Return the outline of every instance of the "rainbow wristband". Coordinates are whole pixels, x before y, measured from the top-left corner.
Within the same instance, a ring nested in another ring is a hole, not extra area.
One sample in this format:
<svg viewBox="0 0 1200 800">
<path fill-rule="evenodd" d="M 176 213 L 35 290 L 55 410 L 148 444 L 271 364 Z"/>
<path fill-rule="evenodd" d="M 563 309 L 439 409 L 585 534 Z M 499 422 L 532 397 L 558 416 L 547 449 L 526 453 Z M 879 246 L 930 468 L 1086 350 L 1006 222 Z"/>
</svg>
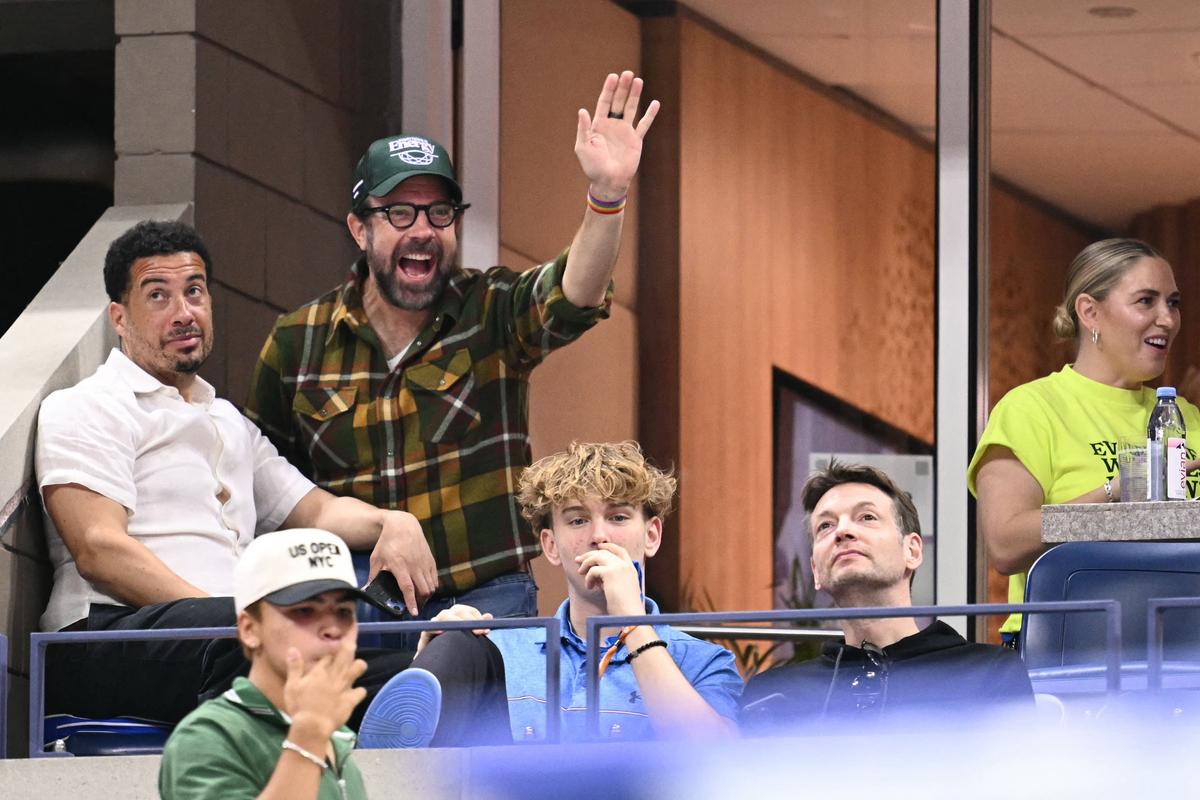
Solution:
<svg viewBox="0 0 1200 800">
<path fill-rule="evenodd" d="M 620 213 L 625 209 L 627 196 L 623 196 L 619 199 L 615 201 L 606 201 L 596 198 L 589 190 L 587 194 L 587 203 L 589 208 L 595 213 L 605 215 L 611 215 Z"/>
</svg>

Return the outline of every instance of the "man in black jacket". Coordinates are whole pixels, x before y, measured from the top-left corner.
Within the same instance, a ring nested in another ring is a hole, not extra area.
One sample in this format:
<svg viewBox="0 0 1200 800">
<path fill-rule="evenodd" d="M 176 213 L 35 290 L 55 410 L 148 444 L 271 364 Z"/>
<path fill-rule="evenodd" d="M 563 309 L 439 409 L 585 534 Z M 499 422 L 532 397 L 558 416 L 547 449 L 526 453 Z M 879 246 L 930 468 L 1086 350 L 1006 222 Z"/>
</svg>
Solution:
<svg viewBox="0 0 1200 800">
<path fill-rule="evenodd" d="M 994 709 L 1033 709 L 1031 685 L 1022 661 L 1014 652 L 995 646 L 970 643 L 940 620 L 921 630 L 913 617 L 843 620 L 844 643 L 827 643 L 820 658 L 772 669 L 751 679 L 742 697 L 741 725 L 746 732 L 762 732 L 801 729 L 911 715 L 957 722 L 975 721 Z M 812 476 L 801 491 L 812 541 L 812 567 L 816 588 L 828 590 L 838 608 L 911 606 L 911 581 L 924 556 L 919 521 L 911 496 L 897 487 L 885 473 L 868 466 L 833 464 Z"/>
</svg>

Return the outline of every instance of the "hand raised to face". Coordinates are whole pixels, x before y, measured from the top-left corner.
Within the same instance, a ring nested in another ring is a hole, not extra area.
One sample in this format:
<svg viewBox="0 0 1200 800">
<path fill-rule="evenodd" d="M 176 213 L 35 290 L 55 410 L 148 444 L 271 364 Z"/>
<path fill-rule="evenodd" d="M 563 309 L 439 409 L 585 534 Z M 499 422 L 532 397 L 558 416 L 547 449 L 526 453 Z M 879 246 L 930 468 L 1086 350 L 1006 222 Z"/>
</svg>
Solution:
<svg viewBox="0 0 1200 800">
<path fill-rule="evenodd" d="M 612 542 L 602 542 L 597 545 L 597 549 L 591 550 L 576 557 L 579 574 L 584 576 L 586 589 L 602 589 L 605 595 L 608 613 L 612 615 L 631 615 L 645 613 L 639 576 L 633 560 L 625 548 Z"/>
<path fill-rule="evenodd" d="M 284 689 L 284 708 L 294 720 L 303 720 L 315 725 L 319 731 L 322 741 L 327 740 L 337 729 L 346 724 L 353 710 L 367 696 L 364 688 L 354 688 L 353 684 L 365 671 L 367 663 L 355 657 L 356 637 L 346 636 L 337 651 L 321 658 L 306 669 L 300 651 L 292 647 L 287 654 L 287 674 Z"/>
</svg>

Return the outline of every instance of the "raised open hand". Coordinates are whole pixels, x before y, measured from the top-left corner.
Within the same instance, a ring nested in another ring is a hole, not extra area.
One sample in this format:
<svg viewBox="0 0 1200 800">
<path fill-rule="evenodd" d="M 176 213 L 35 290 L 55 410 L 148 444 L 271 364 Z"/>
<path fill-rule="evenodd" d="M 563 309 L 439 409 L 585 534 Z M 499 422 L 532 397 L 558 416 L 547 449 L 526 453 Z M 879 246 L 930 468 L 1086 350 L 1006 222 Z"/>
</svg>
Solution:
<svg viewBox="0 0 1200 800">
<path fill-rule="evenodd" d="M 660 106 L 657 100 L 651 101 L 641 119 L 635 122 L 644 82 L 629 70 L 619 74 L 610 74 L 606 77 L 592 117 L 585 108 L 579 110 L 575 152 L 583 170 L 592 185 L 591 192 L 601 200 L 615 200 L 624 196 L 639 166 L 644 136 L 650 128 Z"/>
</svg>

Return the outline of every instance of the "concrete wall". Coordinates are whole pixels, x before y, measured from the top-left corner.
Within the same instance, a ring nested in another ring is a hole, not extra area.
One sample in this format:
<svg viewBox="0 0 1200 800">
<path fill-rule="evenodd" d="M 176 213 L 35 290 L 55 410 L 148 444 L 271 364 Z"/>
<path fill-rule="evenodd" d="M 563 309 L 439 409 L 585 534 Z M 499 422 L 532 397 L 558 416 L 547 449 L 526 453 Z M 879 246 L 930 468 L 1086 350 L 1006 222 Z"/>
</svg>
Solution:
<svg viewBox="0 0 1200 800">
<path fill-rule="evenodd" d="M 195 223 L 211 248 L 216 341 L 213 355 L 202 374 L 233 402 L 243 403 L 253 362 L 277 314 L 300 305 L 343 280 L 356 252 L 345 228 L 350 172 L 367 143 L 381 134 L 388 73 L 388 3 L 364 1 L 329 3 L 312 0 L 266 0 L 250 3 L 233 0 L 116 0 L 116 204 L 195 202 Z"/>
<path fill-rule="evenodd" d="M 123 800 L 154 800 L 158 798 L 157 777 L 161 758 L 157 756 L 61 758 L 0 761 L 0 796 L 8 800 L 40 800 L 63 797 L 86 798 L 119 798 Z M 418 797 L 424 800 L 455 800 L 473 796 L 466 772 L 472 752 L 478 752 L 485 756 L 490 749 L 463 749 L 357 751 L 353 759 L 363 774 L 369 795 L 373 797 Z"/>
</svg>

